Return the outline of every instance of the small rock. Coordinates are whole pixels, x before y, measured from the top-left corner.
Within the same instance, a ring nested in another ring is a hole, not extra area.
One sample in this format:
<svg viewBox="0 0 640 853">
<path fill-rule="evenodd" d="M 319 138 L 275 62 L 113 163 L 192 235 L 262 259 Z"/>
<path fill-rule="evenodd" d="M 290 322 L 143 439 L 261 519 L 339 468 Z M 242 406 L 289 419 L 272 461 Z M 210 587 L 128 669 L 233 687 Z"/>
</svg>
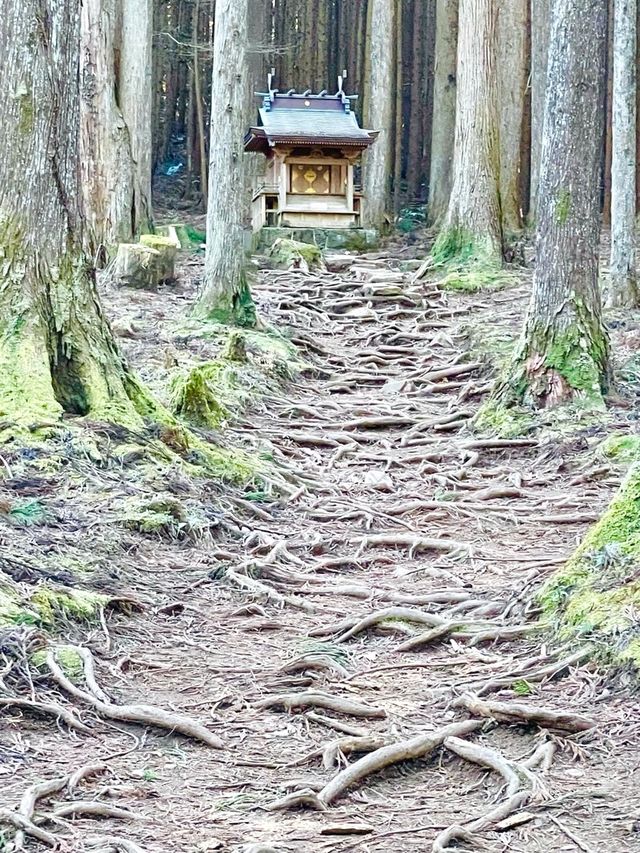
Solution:
<svg viewBox="0 0 640 853">
<path fill-rule="evenodd" d="M 394 492 L 394 484 L 391 478 L 384 469 L 373 469 L 366 472 L 364 476 L 364 482 L 365 486 L 384 492 Z"/>
</svg>

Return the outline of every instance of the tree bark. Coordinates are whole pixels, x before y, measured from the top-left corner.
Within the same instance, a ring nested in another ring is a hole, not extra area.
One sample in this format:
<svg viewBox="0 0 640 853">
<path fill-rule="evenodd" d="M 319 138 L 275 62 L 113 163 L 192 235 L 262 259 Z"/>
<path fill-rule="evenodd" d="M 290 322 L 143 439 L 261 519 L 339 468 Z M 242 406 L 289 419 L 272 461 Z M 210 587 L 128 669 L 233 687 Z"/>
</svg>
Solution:
<svg viewBox="0 0 640 853">
<path fill-rule="evenodd" d="M 256 315 L 246 278 L 243 218 L 246 185 L 243 143 L 246 116 L 248 0 L 217 0 L 215 25 L 211 104 L 209 195 L 207 213 L 207 241 L 204 288 L 196 308 L 198 314 L 214 321 L 248 327 L 256 325 Z"/>
<path fill-rule="evenodd" d="M 431 145 L 431 154 L 428 213 L 430 222 L 438 222 L 446 213 L 451 192 L 453 161 L 453 148 L 452 141 L 455 135 L 458 20 L 458 0 L 437 0 L 433 106 L 434 116 Z"/>
<path fill-rule="evenodd" d="M 553 5 L 539 195 L 536 264 L 531 298 L 521 343 L 507 391 L 517 399 L 539 407 L 551 406 L 576 398 L 600 403 L 609 383 L 609 343 L 602 320 L 598 272 L 600 220 L 600 191 L 599 182 L 603 135 L 607 0 L 555 0 Z"/>
<path fill-rule="evenodd" d="M 152 74 L 153 7 L 151 0 L 123 0 L 121 10 L 119 77 L 118 82 L 119 104 L 129 132 L 134 169 L 134 195 L 131 213 L 134 234 L 150 230 L 152 223 L 152 139 L 153 135 L 152 118 L 153 85 Z"/>
<path fill-rule="evenodd" d="M 537 202 L 542 146 L 549 44 L 551 0 L 530 0 L 531 4 L 531 135 L 531 167 L 529 213 L 530 220 L 535 221 L 537 210 Z"/>
<path fill-rule="evenodd" d="M 611 275 L 609 302 L 610 306 L 637 307 L 639 303 L 639 295 L 636 277 L 635 258 L 636 152 L 636 132 L 637 110 L 636 102 L 637 0 L 615 0 L 614 27 L 612 154 L 612 224 Z"/>
<path fill-rule="evenodd" d="M 393 84 L 395 77 L 394 48 L 395 20 L 395 0 L 370 0 L 368 24 L 369 53 L 365 86 L 366 111 L 365 122 L 370 129 L 380 131 L 379 137 L 366 154 L 363 171 L 363 185 L 365 201 L 364 220 L 366 225 L 383 231 L 386 227 L 389 208 L 391 175 L 393 171 L 394 117 L 395 90 Z"/>
<path fill-rule="evenodd" d="M 129 241 L 133 235 L 132 207 L 134 190 L 133 165 L 129 133 L 116 99 L 115 45 L 116 15 L 116 0 L 85 0 L 81 8 L 80 129 L 80 151 L 81 182 L 87 222 L 85 233 L 87 252 L 95 256 L 102 248 Z"/>
<path fill-rule="evenodd" d="M 64 413 L 139 425 L 148 399 L 129 371 L 118 350 L 99 303 L 93 271 L 83 251 L 84 220 L 79 182 L 80 50 L 80 5 L 77 0 L 47 0 L 45 15 L 41 0 L 25 0 L 7 5 L 0 19 L 0 72 L 5 96 L 0 100 L 0 270 L 0 418 L 23 425 L 56 419 Z"/>
<path fill-rule="evenodd" d="M 446 218 L 437 243 L 446 256 L 455 252 L 460 243 L 473 244 L 485 254 L 501 259 L 502 251 L 502 238 L 499 187 L 500 158 L 498 104 L 498 83 L 496 61 L 496 11 L 495 0 L 461 0 L 458 51 L 456 119 L 453 182 Z"/>
<path fill-rule="evenodd" d="M 522 139 L 527 81 L 527 42 L 528 0 L 509 0 L 509 2 L 500 4 L 498 16 L 498 30 L 500 129 L 500 192 L 503 230 L 512 233 L 518 232 L 522 226 L 521 171 Z"/>
</svg>

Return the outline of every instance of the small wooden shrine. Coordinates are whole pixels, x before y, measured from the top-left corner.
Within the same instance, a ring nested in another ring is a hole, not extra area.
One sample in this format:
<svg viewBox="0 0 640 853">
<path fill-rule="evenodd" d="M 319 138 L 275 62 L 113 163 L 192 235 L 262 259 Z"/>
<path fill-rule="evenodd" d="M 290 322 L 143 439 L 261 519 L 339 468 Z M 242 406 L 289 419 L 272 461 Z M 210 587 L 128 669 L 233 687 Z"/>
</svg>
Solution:
<svg viewBox="0 0 640 853">
<path fill-rule="evenodd" d="M 343 90 L 343 77 L 338 77 L 338 92 L 330 96 L 325 90 L 315 95 L 309 91 L 299 94 L 292 90 L 285 93 L 272 89 L 273 74 L 269 74 L 268 93 L 260 93 L 259 125 L 250 128 L 245 138 L 245 151 L 264 153 L 267 159 L 266 173 L 254 188 L 252 215 L 253 230 L 258 231 L 264 226 L 330 229 L 360 227 L 365 200 L 354 185 L 354 169 L 363 151 L 375 141 L 377 133 L 360 128 L 351 103 L 356 96 L 347 96 Z"/>
</svg>

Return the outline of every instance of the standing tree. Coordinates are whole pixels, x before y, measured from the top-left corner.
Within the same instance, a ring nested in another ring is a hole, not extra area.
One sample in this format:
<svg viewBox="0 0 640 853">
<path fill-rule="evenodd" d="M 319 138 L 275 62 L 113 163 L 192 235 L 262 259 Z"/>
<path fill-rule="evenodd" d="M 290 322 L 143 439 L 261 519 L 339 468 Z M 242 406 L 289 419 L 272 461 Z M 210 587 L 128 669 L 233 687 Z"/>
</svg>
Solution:
<svg viewBox="0 0 640 853">
<path fill-rule="evenodd" d="M 437 0 L 433 96 L 433 112 L 428 213 L 431 222 L 438 222 L 446 213 L 451 191 L 453 155 L 452 141 L 455 134 L 456 102 L 457 49 L 458 31 L 458 0 Z"/>
<path fill-rule="evenodd" d="M 81 11 L 80 95 L 80 146 L 81 182 L 87 221 L 86 237 L 88 241 L 87 248 L 93 254 L 98 248 L 130 241 L 137 223 L 132 222 L 132 209 L 134 205 L 134 170 L 129 133 L 121 112 L 116 95 L 115 42 L 117 11 L 117 0 L 84 0 Z"/>
<path fill-rule="evenodd" d="M 527 32 L 529 0 L 511 0 L 500 5 L 498 15 L 499 94 L 500 114 L 500 192 L 503 230 L 512 234 L 522 228 L 521 177 L 523 130 L 528 72 L 527 65 Z"/>
<path fill-rule="evenodd" d="M 64 413 L 139 425 L 142 415 L 152 412 L 152 403 L 127 368 L 101 310 L 95 286 L 93 270 L 83 251 L 84 220 L 79 182 L 79 100 L 80 2 L 71 0 L 28 0 L 8 4 L 0 17 L 0 76 L 6 96 L 0 102 L 0 269 L 0 419 L 24 425 L 58 418 Z"/>
<path fill-rule="evenodd" d="M 533 222 L 536 216 L 542 145 L 549 45 L 550 21 L 550 0 L 530 0 L 531 4 L 531 156 L 529 207 L 529 219 Z"/>
<path fill-rule="evenodd" d="M 247 72 L 246 58 L 249 4 L 247 0 L 217 0 L 216 7 L 211 103 L 209 190 L 207 213 L 207 240 L 204 287 L 196 308 L 196 313 L 212 321 L 252 328 L 256 324 L 256 312 L 246 278 L 243 217 L 245 207 L 243 200 L 246 189 L 243 143 L 245 131 Z"/>
<path fill-rule="evenodd" d="M 395 76 L 394 40 L 395 26 L 395 0 L 369 0 L 367 29 L 368 39 L 367 72 L 365 76 L 365 121 L 368 127 L 381 132 L 375 145 L 367 152 L 363 173 L 363 189 L 367 202 L 365 208 L 366 224 L 380 230 L 384 229 L 389 210 L 390 182 L 393 171 L 394 117 L 395 90 L 393 83 Z"/>
<path fill-rule="evenodd" d="M 637 110 L 636 96 L 637 0 L 615 0 L 614 23 L 614 42 L 612 143 L 612 224 L 611 275 L 609 302 L 611 306 L 637 307 L 640 299 L 636 277 L 635 259 L 636 165 L 636 132 Z"/>
<path fill-rule="evenodd" d="M 603 137 L 607 0 L 553 0 L 539 195 L 536 259 L 532 296 L 525 321 L 522 339 L 507 383 L 499 390 L 510 398 L 540 407 L 552 406 L 578 397 L 600 403 L 609 381 L 609 348 L 607 334 L 602 322 L 598 270 L 600 223 L 600 171 Z"/>
<path fill-rule="evenodd" d="M 499 184 L 500 156 L 498 106 L 498 83 L 496 61 L 496 0 L 460 0 L 457 78 L 457 94 L 453 184 L 446 217 L 434 249 L 434 257 L 448 260 L 463 253 L 465 257 L 481 257 L 500 262 L 502 257 L 502 238 Z"/>
<path fill-rule="evenodd" d="M 152 64 L 153 26 L 153 0 L 121 0 L 120 37 L 117 86 L 119 103 L 129 134 L 134 169 L 133 202 L 131 210 L 132 230 L 134 234 L 150 229 L 152 221 L 152 198 L 151 194 L 153 125 L 152 118 L 153 93 Z"/>
</svg>

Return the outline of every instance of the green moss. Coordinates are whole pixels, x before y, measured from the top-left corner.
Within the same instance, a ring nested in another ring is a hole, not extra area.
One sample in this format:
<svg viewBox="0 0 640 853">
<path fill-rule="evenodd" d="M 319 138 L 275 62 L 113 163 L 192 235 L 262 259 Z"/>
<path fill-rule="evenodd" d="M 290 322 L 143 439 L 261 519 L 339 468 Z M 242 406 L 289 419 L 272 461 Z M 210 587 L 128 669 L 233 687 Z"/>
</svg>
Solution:
<svg viewBox="0 0 640 853">
<path fill-rule="evenodd" d="M 8 587 L 3 586 L 0 577 L 0 628 L 9 626 L 24 625 L 34 625 L 38 623 L 38 614 L 33 610 L 23 605 L 15 591 Z"/>
<path fill-rule="evenodd" d="M 29 500 L 19 501 L 12 505 L 8 513 L 7 517 L 9 521 L 17 526 L 24 527 L 32 526 L 40 524 L 46 521 L 47 515 L 46 510 L 38 500 L 32 499 Z"/>
<path fill-rule="evenodd" d="M 187 539 L 198 540 L 206 536 L 217 522 L 215 517 L 208 518 L 204 508 L 191 502 L 183 502 L 167 492 L 159 495 L 127 498 L 123 503 L 118 515 L 120 523 L 128 528 L 149 535 L 155 535 L 165 538 L 183 540 Z"/>
<path fill-rule="evenodd" d="M 636 466 L 628 475 L 620 490 L 599 522 L 591 529 L 570 561 L 547 582 L 539 594 L 538 599 L 544 613 L 551 621 L 561 640 L 584 639 L 591 641 L 604 658 L 615 663 L 638 661 L 638 625 L 637 614 L 640 607 L 640 581 L 637 577 L 637 568 L 640 563 L 640 467 Z"/>
<path fill-rule="evenodd" d="M 269 258 L 277 266 L 285 269 L 289 269 L 293 266 L 306 266 L 309 270 L 323 266 L 322 253 L 318 246 L 314 244 L 300 242 L 289 239 L 279 238 L 273 244 L 268 253 Z"/>
<path fill-rule="evenodd" d="M 531 431 L 534 421 L 529 410 L 516 406 L 508 407 L 494 399 L 489 399 L 481 407 L 473 422 L 475 429 L 480 432 L 504 438 L 517 438 L 527 434 Z"/>
<path fill-rule="evenodd" d="M 228 326 L 235 326 L 245 329 L 254 329 L 258 323 L 257 314 L 246 275 L 243 275 L 240 282 L 230 295 L 226 294 L 214 305 L 197 305 L 194 313 L 196 317 L 208 322 Z"/>
<path fill-rule="evenodd" d="M 483 290 L 496 290 L 505 288 L 514 283 L 515 279 L 513 275 L 503 268 L 501 256 L 495 249 L 490 239 L 482 240 L 461 229 L 448 229 L 441 232 L 432 249 L 433 267 L 442 270 L 443 274 L 439 282 L 440 286 L 446 290 L 474 293 Z"/>
<path fill-rule="evenodd" d="M 600 368 L 602 361 L 602 353 L 590 350 L 583 331 L 576 325 L 571 327 L 563 333 L 556 333 L 545 355 L 546 366 L 551 369 L 556 370 L 567 382 L 572 389 L 582 393 L 588 398 L 600 404 L 602 403 L 602 392 Z"/>
<path fill-rule="evenodd" d="M 83 660 L 76 650 L 69 646 L 60 646 L 55 648 L 55 659 L 62 669 L 64 673 L 72 682 L 76 682 L 80 681 L 84 673 Z M 47 659 L 49 651 L 47 648 L 34 653 L 31 657 L 31 663 L 38 669 L 44 672 L 48 672 Z"/>
<path fill-rule="evenodd" d="M 622 463 L 629 463 L 640 461 L 640 435 L 630 434 L 614 434 L 607 437 L 603 443 L 599 447 L 598 452 L 606 458 Z"/>
<path fill-rule="evenodd" d="M 46 586 L 42 585 L 34 592 L 30 599 L 30 605 L 37 613 L 39 623 L 51 627 L 61 620 L 67 619 L 90 622 L 94 621 L 110 600 L 107 596 L 86 590 Z"/>
<path fill-rule="evenodd" d="M 157 234 L 142 234 L 139 239 L 140 244 L 159 251 L 166 250 L 176 250 L 176 245 L 170 237 Z"/>
<path fill-rule="evenodd" d="M 210 385 L 210 372 L 207 365 L 193 368 L 185 374 L 177 377 L 173 380 L 172 391 L 172 410 L 178 416 L 197 426 L 212 429 L 219 427 L 228 417 L 228 412 L 217 400 Z"/>
<path fill-rule="evenodd" d="M 564 225 L 568 220 L 571 210 L 572 204 L 570 192 L 564 188 L 560 188 L 557 193 L 555 207 L 555 214 L 556 222 L 560 225 Z"/>
<path fill-rule="evenodd" d="M 19 133 L 23 136 L 27 136 L 31 134 L 34 128 L 35 114 L 33 99 L 30 92 L 25 91 L 20 93 L 19 98 L 19 110 L 20 112 L 18 126 Z"/>
</svg>

